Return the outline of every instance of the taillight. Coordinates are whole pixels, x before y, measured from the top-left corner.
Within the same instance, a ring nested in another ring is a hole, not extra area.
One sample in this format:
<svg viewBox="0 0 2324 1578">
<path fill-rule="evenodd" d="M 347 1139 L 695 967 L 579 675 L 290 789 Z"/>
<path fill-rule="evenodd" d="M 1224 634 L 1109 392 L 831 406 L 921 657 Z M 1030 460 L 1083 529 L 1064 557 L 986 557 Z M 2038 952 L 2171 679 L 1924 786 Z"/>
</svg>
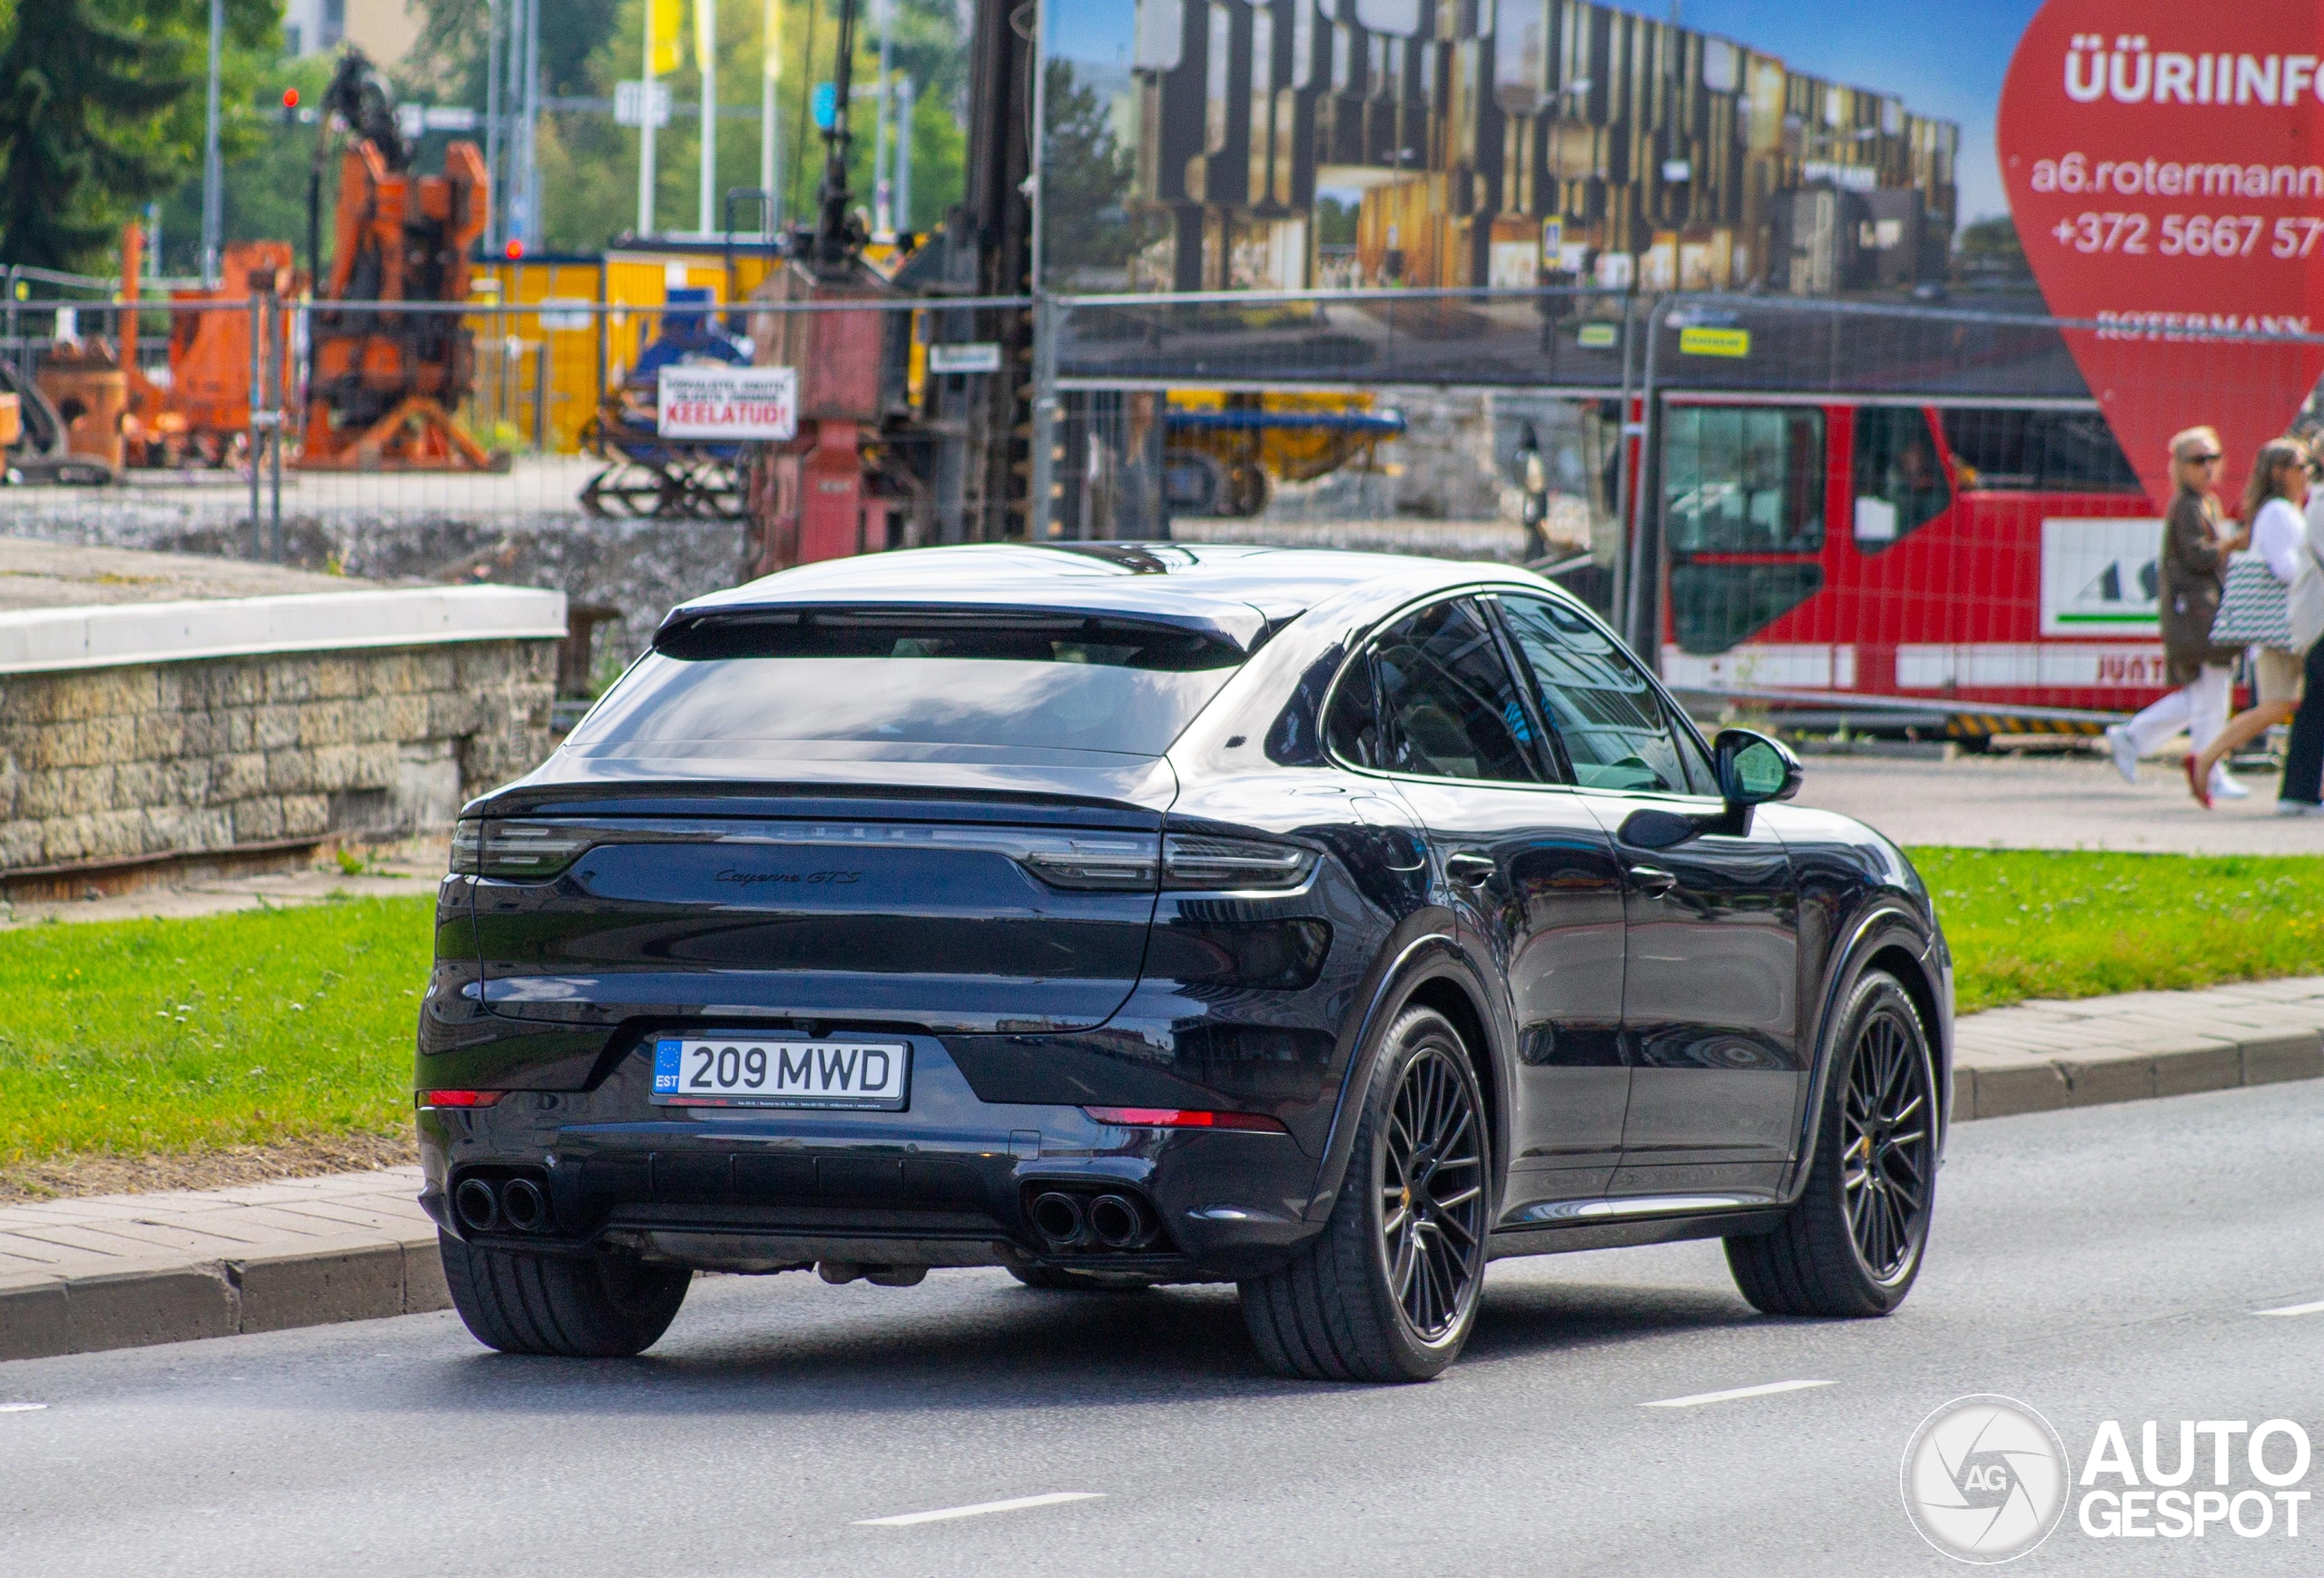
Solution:
<svg viewBox="0 0 2324 1578">
<path fill-rule="evenodd" d="M 456 874 L 478 874 L 482 837 L 482 823 L 477 819 L 462 819 L 456 824 L 450 845 L 449 870 Z"/>
<path fill-rule="evenodd" d="M 587 830 L 569 829 L 552 824 L 471 818 L 457 823 L 451 846 L 450 870 L 456 873 L 522 881 L 547 878 L 570 866 L 595 841 L 595 834 Z"/>
<path fill-rule="evenodd" d="M 1206 1129 L 1282 1134 L 1288 1132 L 1279 1120 L 1262 1114 L 1217 1110 L 1084 1106 L 1085 1113 L 1098 1121 L 1128 1127 Z"/>
<path fill-rule="evenodd" d="M 1033 835 L 1026 839 L 1018 859 L 1037 876 L 1049 886 L 1074 890 L 1151 892 L 1155 888 L 1159 853 L 1157 840 L 1148 835 L 1075 834 L 1071 835 Z"/>
<path fill-rule="evenodd" d="M 1169 889 L 1207 891 L 1264 891 L 1294 889 L 1305 883 L 1315 866 L 1315 853 L 1300 847 L 1257 840 L 1174 833 L 1163 840 L 1163 886 Z"/>
<path fill-rule="evenodd" d="M 472 1109 L 488 1108 L 497 1103 L 507 1092 L 498 1090 L 423 1090 L 417 1092 L 417 1106 L 420 1108 Z"/>
<path fill-rule="evenodd" d="M 1208 892 L 1286 891 L 1302 886 L 1313 873 L 1317 858 L 1313 851 L 1262 840 L 1175 833 L 1161 840 L 1140 834 L 1021 834 L 1018 859 L 1049 886 L 1077 890 L 1152 891 L 1157 883 L 1164 889 Z"/>
</svg>

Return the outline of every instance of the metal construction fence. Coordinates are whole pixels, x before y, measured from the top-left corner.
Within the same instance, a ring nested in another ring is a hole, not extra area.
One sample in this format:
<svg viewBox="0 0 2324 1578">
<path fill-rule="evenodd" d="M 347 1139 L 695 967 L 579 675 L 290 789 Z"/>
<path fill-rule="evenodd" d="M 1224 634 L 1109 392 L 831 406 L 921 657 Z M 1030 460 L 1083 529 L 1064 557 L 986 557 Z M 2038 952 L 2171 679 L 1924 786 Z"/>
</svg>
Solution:
<svg viewBox="0 0 2324 1578">
<path fill-rule="evenodd" d="M 271 557 L 283 553 L 285 520 L 338 529 L 429 522 L 541 526 L 596 518 L 665 518 L 679 524 L 740 520 L 747 445 L 665 439 L 658 429 L 655 375 L 663 364 L 763 362 L 758 343 L 783 344 L 783 323 L 838 312 L 877 325 L 852 343 L 877 362 L 859 419 L 868 435 L 907 452 L 958 429 L 1000 361 L 947 353 L 1026 339 L 1029 299 L 872 297 L 836 301 L 340 303 L 255 295 L 213 295 L 193 301 L 0 300 L 0 393 L 20 393 L 24 433 L 6 452 L 8 487 L 0 488 L 0 531 L 24 532 L 148 542 L 161 530 Z M 458 436 L 451 458 L 419 461 L 352 451 L 350 431 L 387 418 L 413 392 L 440 406 Z M 336 365 L 317 357 L 317 343 L 334 339 L 354 348 Z"/>
<path fill-rule="evenodd" d="M 877 408 L 858 413 L 867 461 L 909 497 L 871 548 L 990 537 L 1306 542 L 1554 562 L 1677 681 L 1701 688 L 1857 693 L 1944 703 L 2116 711 L 2163 683 L 2155 628 L 2156 547 L 2171 432 L 2210 421 L 2225 436 L 2228 515 L 2259 442 L 2308 420 L 2324 347 L 2304 319 L 2233 320 L 2162 312 L 2093 321 L 2044 316 L 2031 295 L 1982 305 L 1538 288 L 720 302 L 368 304 L 249 298 L 122 303 L 66 295 L 5 301 L 0 360 L 15 386 L 43 390 L 63 429 L 8 451 L 20 486 L 0 489 L 0 532 L 276 555 L 301 530 L 350 536 L 448 524 L 556 532 L 625 515 L 740 538 L 746 446 L 674 445 L 656 431 L 650 374 L 658 360 L 782 360 L 799 314 L 876 314 Z M 319 335 L 448 319 L 462 331 L 450 417 L 488 463 L 443 469 L 320 469 L 313 423 L 338 420 L 310 365 Z"/>
</svg>

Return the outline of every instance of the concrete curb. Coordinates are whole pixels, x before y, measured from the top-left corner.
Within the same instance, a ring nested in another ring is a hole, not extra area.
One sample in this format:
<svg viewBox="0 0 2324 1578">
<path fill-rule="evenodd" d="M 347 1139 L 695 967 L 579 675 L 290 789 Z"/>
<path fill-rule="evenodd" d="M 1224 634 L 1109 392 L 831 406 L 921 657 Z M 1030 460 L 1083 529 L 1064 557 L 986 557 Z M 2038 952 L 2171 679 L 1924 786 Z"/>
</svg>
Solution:
<svg viewBox="0 0 2324 1578">
<path fill-rule="evenodd" d="M 1963 1121 L 2324 1077 L 2324 1038 L 2312 1032 L 2261 1035 L 2247 1040 L 2202 1039 L 2176 1045 L 2047 1059 L 2003 1058 L 1958 1053 L 1954 1078 L 1955 1118 Z"/>
<path fill-rule="evenodd" d="M 76 1277 L 17 1276 L 0 1281 L 0 1361 L 53 1356 L 428 1312 L 450 1307 L 433 1229 L 423 1238 L 398 1239 L 366 1237 L 302 1246 L 296 1250 L 195 1263 L 157 1263 Z"/>
</svg>

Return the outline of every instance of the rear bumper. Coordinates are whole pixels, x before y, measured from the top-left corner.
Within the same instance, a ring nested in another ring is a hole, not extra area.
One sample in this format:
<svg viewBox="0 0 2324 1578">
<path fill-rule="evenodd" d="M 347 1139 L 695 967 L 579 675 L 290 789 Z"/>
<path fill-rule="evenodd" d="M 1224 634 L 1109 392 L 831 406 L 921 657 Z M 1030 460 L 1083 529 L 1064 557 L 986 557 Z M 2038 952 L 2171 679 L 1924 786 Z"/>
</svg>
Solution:
<svg viewBox="0 0 2324 1578">
<path fill-rule="evenodd" d="M 914 1035 L 908 1109 L 898 1112 L 654 1108 L 645 1059 L 627 1057 L 591 1091 L 513 1091 L 490 1110 L 422 1110 L 419 1123 L 428 1213 L 454 1236 L 541 1253 L 591 1253 L 614 1248 L 699 1268 L 763 1273 L 829 1260 L 872 1266 L 1040 1265 L 1194 1280 L 1237 1279 L 1274 1269 L 1320 1228 L 1301 1218 L 1316 1186 L 1317 1162 L 1287 1135 L 1125 1128 L 1098 1123 L 1077 1107 L 980 1101 L 940 1038 Z M 1149 1207 L 1159 1230 L 1153 1243 L 1136 1250 L 1056 1250 L 1028 1221 L 1028 1202 L 1053 1184 L 1086 1195 L 1119 1189 Z M 548 1199 L 547 1219 L 531 1231 L 472 1231 L 452 1206 L 464 1179 L 504 1180 L 519 1175 L 535 1180 Z"/>
</svg>

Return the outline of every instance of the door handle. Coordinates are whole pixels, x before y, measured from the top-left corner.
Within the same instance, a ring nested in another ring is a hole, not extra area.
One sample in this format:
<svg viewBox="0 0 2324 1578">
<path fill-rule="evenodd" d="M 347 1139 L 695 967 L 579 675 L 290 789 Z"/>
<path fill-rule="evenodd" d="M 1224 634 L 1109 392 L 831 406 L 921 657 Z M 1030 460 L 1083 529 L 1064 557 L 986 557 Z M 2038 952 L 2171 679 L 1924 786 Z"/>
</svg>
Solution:
<svg viewBox="0 0 2324 1578">
<path fill-rule="evenodd" d="M 1642 865 L 1629 867 L 1629 873 L 1639 891 L 1647 896 L 1658 898 L 1668 894 L 1675 889 L 1678 880 L 1674 873 L 1662 868 Z"/>
<path fill-rule="evenodd" d="M 1481 886 L 1493 876 L 1498 869 L 1497 863 L 1488 856 L 1472 852 L 1460 852 L 1446 857 L 1445 868 L 1448 878 L 1455 883 L 1464 886 Z"/>
</svg>

